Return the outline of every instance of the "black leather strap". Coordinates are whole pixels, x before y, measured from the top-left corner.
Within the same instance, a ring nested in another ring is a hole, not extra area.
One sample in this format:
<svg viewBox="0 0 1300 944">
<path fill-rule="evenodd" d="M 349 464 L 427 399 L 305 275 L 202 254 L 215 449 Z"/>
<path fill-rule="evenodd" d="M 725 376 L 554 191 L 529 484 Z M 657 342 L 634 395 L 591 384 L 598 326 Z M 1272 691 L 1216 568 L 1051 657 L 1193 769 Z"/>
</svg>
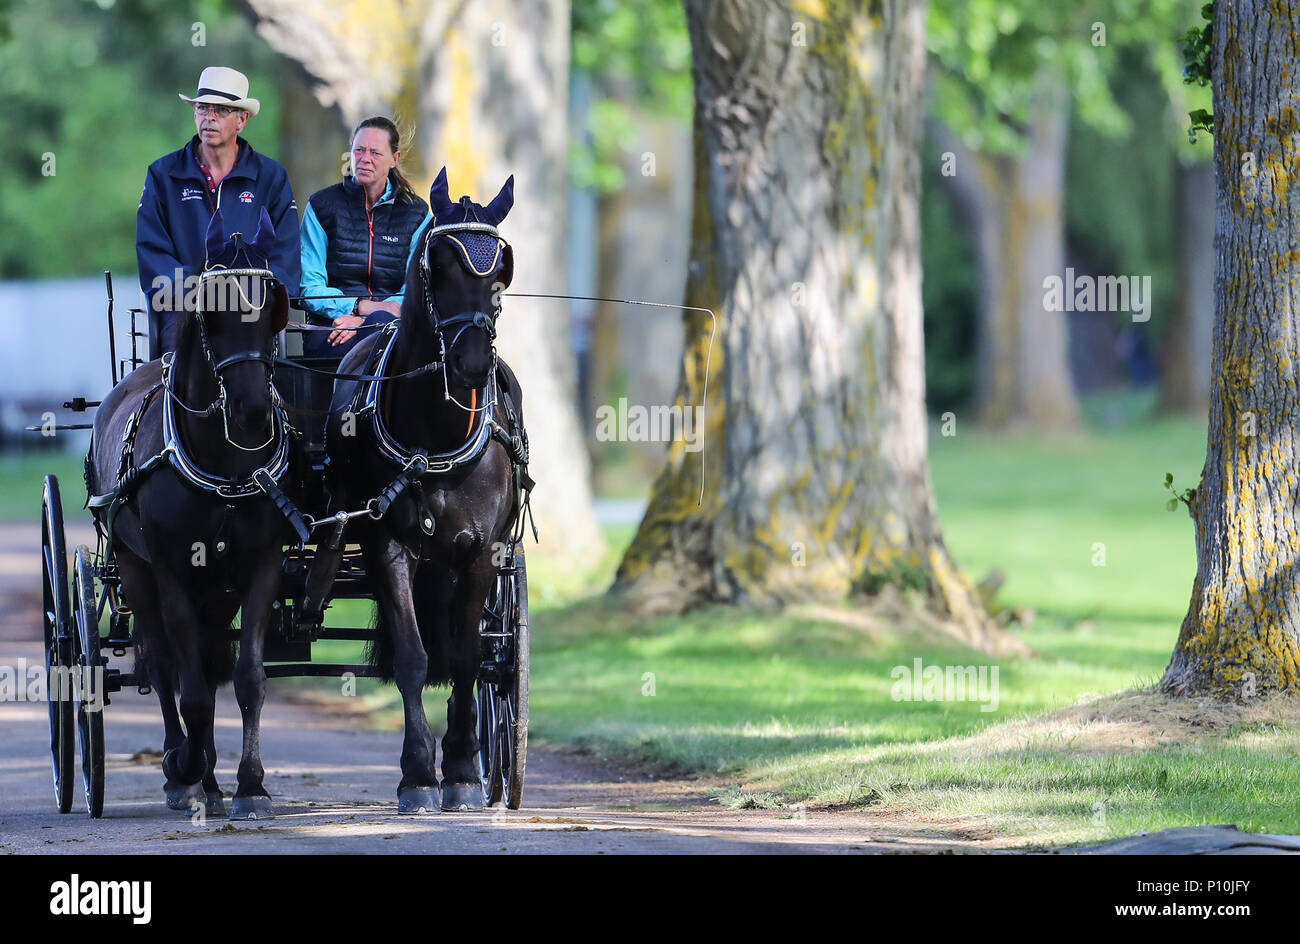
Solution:
<svg viewBox="0 0 1300 944">
<path fill-rule="evenodd" d="M 309 542 L 311 536 L 311 532 L 304 518 L 294 504 L 278 486 L 274 480 L 265 469 L 258 469 L 253 475 L 253 481 L 272 501 L 280 512 L 285 518 L 303 543 Z"/>
</svg>

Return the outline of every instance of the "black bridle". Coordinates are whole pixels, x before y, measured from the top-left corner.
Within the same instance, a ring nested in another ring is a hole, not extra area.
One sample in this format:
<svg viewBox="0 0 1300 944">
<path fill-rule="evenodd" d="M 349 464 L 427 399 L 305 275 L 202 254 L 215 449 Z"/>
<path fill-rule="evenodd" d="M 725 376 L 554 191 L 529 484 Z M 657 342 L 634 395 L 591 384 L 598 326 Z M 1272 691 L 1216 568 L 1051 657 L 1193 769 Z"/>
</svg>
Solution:
<svg viewBox="0 0 1300 944">
<path fill-rule="evenodd" d="M 223 421 L 223 435 L 228 444 L 243 451 L 257 452 L 272 444 L 277 434 L 276 414 L 280 406 L 280 397 L 274 386 L 272 373 L 278 356 L 278 331 L 272 331 L 270 351 L 247 350 L 238 352 L 217 362 L 206 330 L 204 300 L 204 281 L 222 277 L 244 277 L 261 279 L 264 287 L 261 306 L 253 305 L 236 282 L 236 288 L 251 310 L 262 313 L 273 296 L 274 288 L 279 282 L 270 270 L 258 268 L 231 269 L 212 265 L 199 275 L 199 288 L 195 313 L 204 359 L 218 386 L 218 396 L 204 409 L 195 409 L 183 402 L 173 388 L 174 381 L 169 360 L 164 360 L 164 382 L 167 395 L 185 411 L 200 418 L 211 416 L 220 411 Z M 262 363 L 266 368 L 267 396 L 273 406 L 270 436 L 267 441 L 256 447 L 244 447 L 230 437 L 229 403 L 223 373 L 228 367 L 247 362 Z"/>
<path fill-rule="evenodd" d="M 447 373 L 448 355 L 465 331 L 473 327 L 481 328 L 487 332 L 492 355 L 492 371 L 496 370 L 498 357 L 495 345 L 496 321 L 500 314 L 499 292 L 494 294 L 495 305 L 491 314 L 481 311 L 462 312 L 445 317 L 437 308 L 429 267 L 429 252 L 434 238 L 461 232 L 486 234 L 496 238 L 499 243 L 495 265 L 489 270 L 481 273 L 471 265 L 471 270 L 481 277 L 488 277 L 500 270 L 502 253 L 509 250 L 509 245 L 500 235 L 495 226 L 475 221 L 468 221 L 428 227 L 422 241 L 420 256 L 420 270 L 425 299 L 426 315 L 439 341 L 439 360 L 444 383 L 444 398 L 453 402 L 468 412 L 473 413 L 491 409 L 496 403 L 487 401 L 481 407 L 471 407 L 461 403 L 451 394 Z M 455 329 L 449 345 L 446 339 L 446 333 Z"/>
</svg>

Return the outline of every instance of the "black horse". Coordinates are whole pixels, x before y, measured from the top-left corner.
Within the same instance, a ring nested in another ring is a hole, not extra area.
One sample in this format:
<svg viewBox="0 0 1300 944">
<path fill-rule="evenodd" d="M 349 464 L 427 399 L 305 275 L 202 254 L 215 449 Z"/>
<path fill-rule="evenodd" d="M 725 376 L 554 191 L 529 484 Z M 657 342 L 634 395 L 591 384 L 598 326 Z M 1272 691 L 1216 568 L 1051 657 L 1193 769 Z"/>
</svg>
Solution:
<svg viewBox="0 0 1300 944">
<path fill-rule="evenodd" d="M 384 375 L 383 382 L 341 380 L 336 384 L 326 436 L 329 487 L 336 505 L 353 510 L 369 503 L 378 520 L 363 519 L 357 532 L 376 602 L 376 635 L 368 655 L 382 677 L 396 681 L 404 702 L 405 730 L 398 795 L 400 813 L 483 808 L 476 726 L 475 680 L 480 661 L 479 622 L 517 513 L 527 451 L 518 382 L 496 355 L 494 344 L 500 292 L 511 283 L 514 254 L 495 229 L 513 205 L 513 176 L 486 208 L 463 197 L 458 204 L 448 199 L 445 168 L 430 189 L 430 207 L 435 217 L 407 271 L 401 317 L 382 333 L 360 341 L 342 362 L 342 373 Z M 435 745 L 422 703 L 423 687 L 451 682 L 447 728 L 443 743 L 441 796 L 435 773 Z"/>
<path fill-rule="evenodd" d="M 160 700 L 165 728 L 163 768 L 168 807 L 178 810 L 202 803 L 210 815 L 225 813 L 215 773 L 214 712 L 216 688 L 233 678 L 243 718 L 243 748 L 232 815 L 252 818 L 272 815 L 260 758 L 259 718 L 264 696 L 263 639 L 280 583 L 284 542 L 292 540 L 283 515 L 297 515 L 277 485 L 291 473 L 293 449 L 271 376 L 279 334 L 287 318 L 287 294 L 265 267 L 275 234 L 265 210 L 251 245 L 237 232 L 226 241 L 219 209 L 205 235 L 208 261 L 191 311 L 183 315 L 176 352 L 137 368 L 112 390 L 98 410 L 87 467 L 87 490 L 105 492 L 89 500 L 99 527 L 108 533 L 109 558 L 116 561 L 126 602 L 133 610 L 137 663 L 143 663 Z M 230 626 L 242 606 L 239 663 L 234 665 Z"/>
</svg>

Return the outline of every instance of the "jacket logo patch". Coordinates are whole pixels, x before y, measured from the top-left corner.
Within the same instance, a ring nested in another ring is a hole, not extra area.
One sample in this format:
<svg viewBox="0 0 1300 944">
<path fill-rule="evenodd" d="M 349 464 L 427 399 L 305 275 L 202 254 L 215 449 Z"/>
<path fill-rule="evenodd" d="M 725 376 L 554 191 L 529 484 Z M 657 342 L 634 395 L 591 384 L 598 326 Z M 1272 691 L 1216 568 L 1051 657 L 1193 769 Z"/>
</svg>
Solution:
<svg viewBox="0 0 1300 944">
<path fill-rule="evenodd" d="M 381 239 L 389 242 L 396 243 L 400 243 L 400 238 L 396 236 L 386 235 L 381 235 Z"/>
<path fill-rule="evenodd" d="M 202 193 L 199 189 L 188 187 L 182 188 L 181 199 L 182 201 L 200 199 L 202 198 Z"/>
<path fill-rule="evenodd" d="M 240 202 L 247 204 L 251 204 L 254 196 L 251 191 L 244 191 L 239 196 Z"/>
</svg>

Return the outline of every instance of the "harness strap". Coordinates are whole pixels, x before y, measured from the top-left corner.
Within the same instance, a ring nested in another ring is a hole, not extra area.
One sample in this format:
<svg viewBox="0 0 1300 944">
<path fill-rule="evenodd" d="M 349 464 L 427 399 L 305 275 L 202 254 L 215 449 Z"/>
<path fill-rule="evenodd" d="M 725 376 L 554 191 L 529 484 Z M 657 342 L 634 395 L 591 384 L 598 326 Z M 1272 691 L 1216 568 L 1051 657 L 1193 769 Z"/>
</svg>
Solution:
<svg viewBox="0 0 1300 944">
<path fill-rule="evenodd" d="M 130 416 L 124 428 L 122 452 L 119 467 L 117 484 L 110 492 L 88 496 L 86 508 L 106 508 L 104 526 L 105 547 L 112 548 L 116 518 L 144 477 L 167 461 L 167 450 L 146 461 L 142 466 L 136 467 L 134 460 L 134 441 L 142 418 L 153 398 L 165 388 L 161 382 L 150 389 Z M 89 454 L 86 474 L 88 485 L 90 479 Z"/>
<path fill-rule="evenodd" d="M 253 473 L 253 481 L 273 502 L 303 543 L 309 541 L 311 536 L 310 529 L 302 514 L 288 497 L 280 488 L 265 468 L 260 468 Z"/>
<path fill-rule="evenodd" d="M 105 547 L 112 549 L 116 518 L 132 497 L 145 477 L 159 467 L 169 463 L 182 479 L 208 493 L 214 493 L 226 499 L 246 497 L 260 493 L 268 496 L 302 542 L 310 541 L 310 530 L 302 514 L 276 483 L 289 469 L 288 442 L 293 430 L 281 421 L 283 439 L 271 464 L 277 472 L 273 474 L 265 465 L 251 474 L 251 486 L 234 487 L 228 490 L 214 480 L 210 480 L 195 468 L 184 453 L 174 427 L 174 419 L 169 415 L 170 399 L 164 399 L 164 437 L 166 444 L 162 450 L 137 468 L 134 459 L 134 444 L 143 416 L 153 398 L 166 388 L 165 379 L 150 389 L 130 416 L 124 428 L 122 454 L 117 485 L 110 492 L 88 496 L 86 508 L 105 508 Z M 89 484 L 91 470 L 87 467 L 86 476 Z"/>
<path fill-rule="evenodd" d="M 371 500 L 372 514 L 377 518 L 382 518 L 395 500 L 428 469 L 428 458 L 418 454 L 409 461 L 392 481 L 381 492 L 377 497 Z"/>
<path fill-rule="evenodd" d="M 142 470 L 137 470 L 134 465 L 134 440 L 143 416 L 152 400 L 165 386 L 160 382 L 146 392 L 137 408 L 130 415 L 124 427 L 117 485 L 112 491 L 96 495 L 88 495 L 86 507 L 93 508 L 112 506 L 122 495 L 128 482 L 132 488 L 137 483 Z M 149 471 L 156 467 L 155 460 L 151 459 L 145 465 L 144 470 Z M 89 486 L 91 470 L 88 465 L 86 472 L 87 485 Z M 116 512 L 110 507 L 110 516 L 115 516 Z M 91 450 L 93 451 L 94 443 L 92 438 Z"/>
</svg>

